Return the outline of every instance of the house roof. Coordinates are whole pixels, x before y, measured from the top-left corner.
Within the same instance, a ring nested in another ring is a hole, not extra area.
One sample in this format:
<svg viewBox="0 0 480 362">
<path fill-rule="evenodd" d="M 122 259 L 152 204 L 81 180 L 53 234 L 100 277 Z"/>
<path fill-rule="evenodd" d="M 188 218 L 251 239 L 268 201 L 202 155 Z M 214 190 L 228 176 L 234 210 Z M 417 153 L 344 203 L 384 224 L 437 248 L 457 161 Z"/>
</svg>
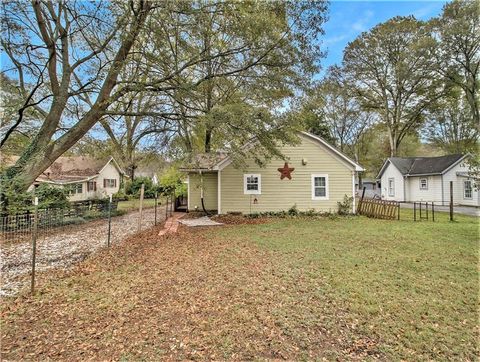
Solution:
<svg viewBox="0 0 480 362">
<path fill-rule="evenodd" d="M 232 162 L 232 159 L 224 152 L 218 152 L 214 154 L 199 154 L 191 164 L 181 168 L 184 171 L 216 171 L 221 170 Z M 364 171 L 364 168 L 344 154 L 331 145 L 321 137 L 305 132 L 299 132 L 300 134 L 308 137 L 321 144 L 345 161 L 354 167 L 356 171 Z M 255 140 L 253 140 L 244 145 L 244 147 L 252 146 Z"/>
<path fill-rule="evenodd" d="M 187 171 L 214 170 L 217 165 L 228 157 L 225 152 L 217 152 L 215 153 L 204 153 L 195 155 L 192 161 L 188 163 L 183 167 L 179 168 L 182 170 Z"/>
<path fill-rule="evenodd" d="M 389 157 L 382 167 L 377 177 L 380 178 L 389 163 L 392 163 L 404 176 L 427 175 L 435 175 L 442 174 L 448 170 L 451 167 L 459 162 L 466 157 L 466 155 L 458 154 L 434 157 Z"/>
<path fill-rule="evenodd" d="M 77 156 L 69 157 L 65 156 L 59 158 L 53 162 L 51 166 L 44 171 L 36 180 L 38 182 L 44 182 L 62 184 L 79 182 L 88 180 L 98 175 L 106 165 L 112 162 L 122 175 L 123 171 L 113 157 L 111 157 L 100 159 L 90 158 L 92 157 Z M 9 156 L 4 158 L 3 156 L 2 163 L 12 165 L 20 158 L 17 156 Z"/>
<path fill-rule="evenodd" d="M 106 159 L 95 159 L 90 157 L 78 156 L 74 156 L 72 157 L 60 157 L 36 179 L 38 180 L 36 181 L 58 183 L 69 183 L 83 181 L 96 177 L 111 161 L 115 166 L 122 175 L 124 173 L 112 156 Z"/>
</svg>

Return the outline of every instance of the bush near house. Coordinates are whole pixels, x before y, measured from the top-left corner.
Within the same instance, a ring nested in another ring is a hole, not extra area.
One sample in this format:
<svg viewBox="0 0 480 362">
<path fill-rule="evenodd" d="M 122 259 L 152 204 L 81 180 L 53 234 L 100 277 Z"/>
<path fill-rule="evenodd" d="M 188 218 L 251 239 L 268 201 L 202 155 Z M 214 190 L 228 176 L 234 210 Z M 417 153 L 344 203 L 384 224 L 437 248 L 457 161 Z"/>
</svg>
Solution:
<svg viewBox="0 0 480 362">
<path fill-rule="evenodd" d="M 125 194 L 128 196 L 139 197 L 140 193 L 141 185 L 144 184 L 144 198 L 155 198 L 155 192 L 160 190 L 157 186 L 153 185 L 151 178 L 147 177 L 136 177 L 135 179 L 126 183 L 125 190 Z"/>
<path fill-rule="evenodd" d="M 175 193 L 175 196 L 187 196 L 187 185 L 183 182 L 185 175 L 176 168 L 171 166 L 160 178 L 160 187 L 164 195 L 171 193 L 174 189 Z"/>
<path fill-rule="evenodd" d="M 7 214 L 18 214 L 27 212 L 33 210 L 33 201 L 35 197 L 38 197 L 39 202 L 38 209 L 65 209 L 71 206 L 68 200 L 68 188 L 62 188 L 49 185 L 50 184 L 43 183 L 30 192 L 18 192 L 11 188 L 5 187 L 2 193 L 2 213 Z"/>
</svg>

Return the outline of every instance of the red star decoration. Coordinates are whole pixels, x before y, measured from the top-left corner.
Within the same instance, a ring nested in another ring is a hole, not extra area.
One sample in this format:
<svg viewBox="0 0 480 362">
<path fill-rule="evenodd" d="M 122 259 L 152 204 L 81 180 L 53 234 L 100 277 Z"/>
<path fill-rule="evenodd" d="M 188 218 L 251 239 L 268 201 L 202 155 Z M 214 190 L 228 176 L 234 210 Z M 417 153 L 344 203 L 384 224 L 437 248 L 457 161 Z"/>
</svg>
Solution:
<svg viewBox="0 0 480 362">
<path fill-rule="evenodd" d="M 288 164 L 286 161 L 283 168 L 278 168 L 278 170 L 281 174 L 280 178 L 282 181 L 285 177 L 291 180 L 291 173 L 296 169 L 294 168 L 289 168 Z"/>
</svg>

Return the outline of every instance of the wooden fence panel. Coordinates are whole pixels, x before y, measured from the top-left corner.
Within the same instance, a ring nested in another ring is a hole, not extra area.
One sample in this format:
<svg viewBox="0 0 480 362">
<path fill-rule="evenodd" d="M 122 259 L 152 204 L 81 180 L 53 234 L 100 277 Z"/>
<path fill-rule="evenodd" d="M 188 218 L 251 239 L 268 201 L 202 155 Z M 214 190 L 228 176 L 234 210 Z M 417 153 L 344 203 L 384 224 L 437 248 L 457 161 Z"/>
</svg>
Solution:
<svg viewBox="0 0 480 362">
<path fill-rule="evenodd" d="M 394 201 L 375 199 L 364 198 L 359 201 L 357 213 L 369 217 L 373 218 L 386 219 L 393 220 L 398 218 L 399 207 L 399 203 L 396 201 Z"/>
</svg>

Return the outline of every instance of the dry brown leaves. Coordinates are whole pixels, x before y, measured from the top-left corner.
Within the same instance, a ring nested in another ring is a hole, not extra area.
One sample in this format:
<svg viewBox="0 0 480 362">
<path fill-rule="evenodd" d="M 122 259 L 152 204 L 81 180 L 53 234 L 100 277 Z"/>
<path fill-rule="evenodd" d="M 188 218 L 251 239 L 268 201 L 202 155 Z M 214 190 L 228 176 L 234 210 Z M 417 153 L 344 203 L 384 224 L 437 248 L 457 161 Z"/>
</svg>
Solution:
<svg viewBox="0 0 480 362">
<path fill-rule="evenodd" d="M 34 297 L 24 295 L 7 301 L 1 306 L 2 330 L 2 358 L 8 360 L 76 360 L 163 359 L 182 360 L 231 359 L 240 360 L 263 359 L 281 359 L 360 358 L 368 346 L 351 345 L 348 339 L 336 330 L 344 323 L 339 312 L 338 326 L 329 325 L 326 308 L 332 309 L 332 302 L 307 292 L 314 286 L 303 271 L 292 270 L 280 265 L 275 255 L 259 249 L 247 242 L 230 242 L 217 236 L 215 228 L 189 229 L 181 227 L 178 234 L 158 237 L 158 227 L 129 239 L 82 262 L 69 271 L 52 271 L 39 275 L 39 293 Z M 265 222 L 257 219 L 250 220 L 241 217 L 242 221 Z"/>
</svg>

